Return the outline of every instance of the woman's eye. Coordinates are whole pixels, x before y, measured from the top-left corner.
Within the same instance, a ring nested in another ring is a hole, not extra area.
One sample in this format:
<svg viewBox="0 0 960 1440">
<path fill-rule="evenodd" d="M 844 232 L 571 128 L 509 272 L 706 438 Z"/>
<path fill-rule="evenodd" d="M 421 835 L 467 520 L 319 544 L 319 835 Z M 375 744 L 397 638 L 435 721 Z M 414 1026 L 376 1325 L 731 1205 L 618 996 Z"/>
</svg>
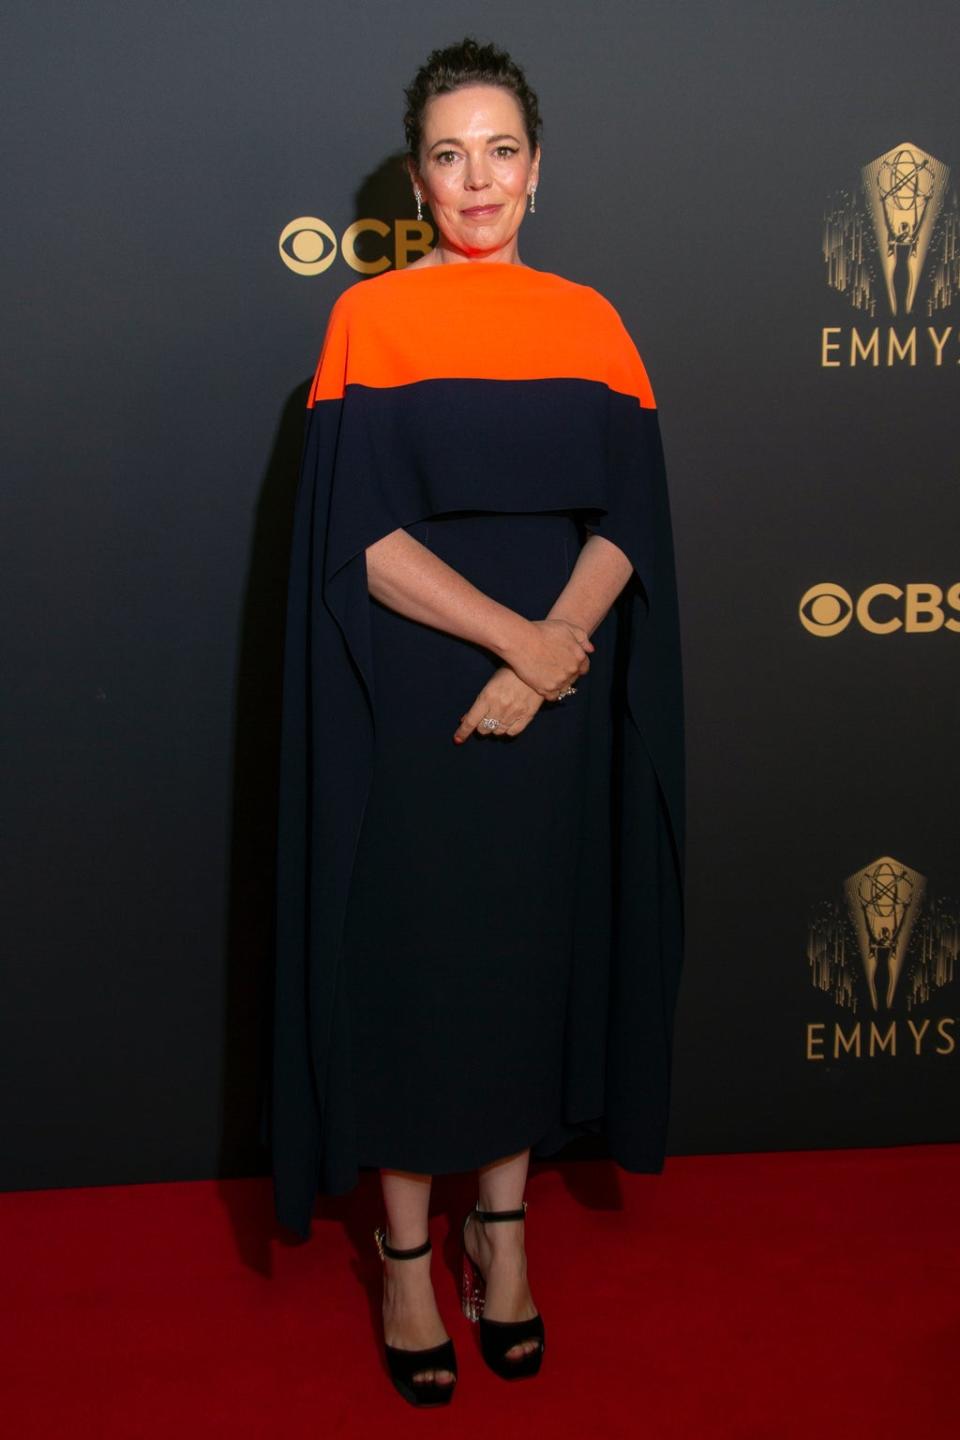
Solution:
<svg viewBox="0 0 960 1440">
<path fill-rule="evenodd" d="M 502 158 L 508 158 L 512 157 L 518 153 L 517 148 L 505 145 L 496 147 L 494 154 Z M 457 159 L 457 152 L 451 151 L 440 152 L 434 157 L 438 164 L 446 164 Z"/>
</svg>

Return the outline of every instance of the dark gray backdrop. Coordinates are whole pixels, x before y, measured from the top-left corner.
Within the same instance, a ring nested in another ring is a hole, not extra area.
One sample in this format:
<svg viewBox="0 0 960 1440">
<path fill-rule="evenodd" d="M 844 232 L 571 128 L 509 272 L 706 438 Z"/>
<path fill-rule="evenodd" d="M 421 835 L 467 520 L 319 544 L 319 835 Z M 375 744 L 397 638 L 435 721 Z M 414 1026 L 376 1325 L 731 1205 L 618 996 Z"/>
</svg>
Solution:
<svg viewBox="0 0 960 1440">
<path fill-rule="evenodd" d="M 73 5 L 42 1 L 8 10 L 5 26 L 5 328 L 2 661 L 4 771 L 2 1187 L 10 1188 L 205 1177 L 265 1170 L 256 1130 L 270 956 L 277 722 L 285 572 L 303 401 L 332 299 L 358 276 L 341 258 L 317 277 L 297 276 L 280 261 L 276 240 L 290 219 L 317 215 L 339 235 L 353 219 L 413 213 L 393 166 L 402 146 L 402 88 L 431 47 L 474 33 L 512 49 L 540 94 L 545 120 L 541 187 L 520 239 L 525 261 L 594 285 L 616 303 L 648 364 L 660 407 L 673 496 L 689 714 L 689 949 L 678 1021 L 671 1153 L 956 1140 L 956 1045 L 912 1051 L 906 1019 L 955 1022 L 960 985 L 943 983 L 918 1010 L 897 995 L 898 1052 L 807 1059 L 806 1025 L 869 1025 L 862 981 L 855 1015 L 812 987 L 806 956 L 808 918 L 855 871 L 887 853 L 926 875 L 929 895 L 957 897 L 957 632 L 870 634 L 857 624 L 826 640 L 799 624 L 798 600 L 811 585 L 958 581 L 958 307 L 910 319 L 953 329 L 941 366 L 821 367 L 821 328 L 890 325 L 889 312 L 868 320 L 826 284 L 820 247 L 823 210 L 870 159 L 907 140 L 960 169 L 955 73 L 960 24 L 956 4 L 571 3 L 318 6 L 305 0 Z"/>
</svg>

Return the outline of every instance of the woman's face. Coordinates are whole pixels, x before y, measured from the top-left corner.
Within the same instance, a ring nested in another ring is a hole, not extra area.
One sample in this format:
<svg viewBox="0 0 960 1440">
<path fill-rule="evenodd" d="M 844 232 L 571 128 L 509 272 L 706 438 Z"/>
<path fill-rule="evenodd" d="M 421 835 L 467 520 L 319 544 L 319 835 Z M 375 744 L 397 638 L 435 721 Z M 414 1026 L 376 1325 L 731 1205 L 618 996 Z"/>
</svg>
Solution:
<svg viewBox="0 0 960 1440">
<path fill-rule="evenodd" d="M 515 238 L 525 212 L 529 190 L 538 184 L 540 147 L 531 155 L 519 103 L 510 91 L 495 85 L 473 85 L 431 98 L 425 109 L 418 181 L 447 248 L 461 252 L 465 257 L 513 260 L 516 250 Z"/>
</svg>

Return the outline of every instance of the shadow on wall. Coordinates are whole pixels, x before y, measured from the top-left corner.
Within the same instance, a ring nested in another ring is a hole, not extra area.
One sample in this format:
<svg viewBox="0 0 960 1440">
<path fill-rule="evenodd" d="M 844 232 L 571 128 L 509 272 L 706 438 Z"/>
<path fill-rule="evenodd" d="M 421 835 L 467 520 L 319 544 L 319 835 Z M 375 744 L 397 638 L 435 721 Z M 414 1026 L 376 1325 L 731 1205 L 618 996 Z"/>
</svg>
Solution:
<svg viewBox="0 0 960 1440">
<path fill-rule="evenodd" d="M 220 1177 L 266 1173 L 270 1169 L 265 1126 L 271 1059 L 277 799 L 284 632 L 290 544 L 310 377 L 301 382 L 287 399 L 278 422 L 255 513 L 249 566 L 240 619 L 235 708 L 227 902 L 222 1124 L 218 1170 Z"/>
<path fill-rule="evenodd" d="M 424 203 L 424 219 L 418 224 L 416 217 L 416 206 L 411 179 L 404 165 L 405 151 L 396 151 L 389 156 L 360 184 L 353 198 L 355 221 L 373 219 L 383 222 L 389 232 L 385 235 L 366 229 L 358 233 L 355 246 L 357 257 L 364 263 L 376 263 L 387 257 L 392 266 L 416 260 L 434 246 L 435 232 L 428 207 Z M 355 278 L 363 278 L 358 271 Z"/>
<path fill-rule="evenodd" d="M 235 707 L 230 832 L 222 1094 L 218 1175 L 222 1178 L 270 1173 L 269 1117 L 275 960 L 274 945 L 277 802 L 284 641 L 289 554 L 311 376 L 303 380 L 288 397 L 279 418 L 254 517 L 250 560 L 240 619 Z M 421 248 L 406 253 L 412 260 L 432 242 L 433 228 L 425 220 L 422 241 L 416 235 L 415 202 L 401 151 L 386 158 L 360 185 L 353 196 L 354 219 L 384 221 L 388 234 L 362 229 L 356 239 L 356 256 L 365 263 L 396 259 L 395 238 L 401 223 L 414 227 L 406 236 Z M 340 284 L 328 294 L 331 306 L 338 291 L 364 277 L 341 260 L 335 261 Z M 224 1185 L 220 1196 L 230 1209 L 230 1186 Z M 315 348 L 318 355 L 323 334 L 319 332 Z"/>
</svg>

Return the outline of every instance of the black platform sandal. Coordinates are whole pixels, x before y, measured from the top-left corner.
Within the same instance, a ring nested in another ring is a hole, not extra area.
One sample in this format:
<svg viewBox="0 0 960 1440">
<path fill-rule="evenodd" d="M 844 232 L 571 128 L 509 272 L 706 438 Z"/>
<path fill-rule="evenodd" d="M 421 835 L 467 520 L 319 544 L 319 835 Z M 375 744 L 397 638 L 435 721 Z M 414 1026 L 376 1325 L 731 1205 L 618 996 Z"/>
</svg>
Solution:
<svg viewBox="0 0 960 1440">
<path fill-rule="evenodd" d="M 481 1349 L 486 1364 L 498 1375 L 507 1379 L 530 1377 L 539 1371 L 545 1344 L 545 1332 L 543 1318 L 538 1314 L 528 1319 L 514 1322 L 493 1321 L 484 1316 L 486 1282 L 483 1274 L 467 1252 L 465 1238 L 467 1224 L 472 1218 L 482 1223 L 524 1220 L 528 1204 L 525 1200 L 520 1209 L 494 1212 L 482 1211 L 476 1207 L 468 1213 L 463 1222 L 462 1235 L 463 1258 L 462 1307 L 464 1315 L 471 1321 L 479 1321 Z M 539 1348 L 530 1351 L 515 1359 L 507 1359 L 507 1353 L 513 1346 L 531 1339 L 539 1341 Z"/>
<path fill-rule="evenodd" d="M 392 1380 L 399 1393 L 411 1404 L 419 1407 L 441 1405 L 449 1403 L 457 1382 L 457 1361 L 452 1340 L 448 1339 L 437 1346 L 416 1350 L 406 1350 L 384 1344 L 385 1356 Z M 406 1250 L 397 1249 L 388 1244 L 384 1228 L 376 1227 L 374 1234 L 380 1259 L 404 1260 L 418 1258 L 429 1253 L 432 1248 L 429 1236 L 422 1245 Z M 427 1369 L 451 1371 L 455 1380 L 446 1383 L 435 1380 L 415 1380 L 413 1376 Z"/>
</svg>

